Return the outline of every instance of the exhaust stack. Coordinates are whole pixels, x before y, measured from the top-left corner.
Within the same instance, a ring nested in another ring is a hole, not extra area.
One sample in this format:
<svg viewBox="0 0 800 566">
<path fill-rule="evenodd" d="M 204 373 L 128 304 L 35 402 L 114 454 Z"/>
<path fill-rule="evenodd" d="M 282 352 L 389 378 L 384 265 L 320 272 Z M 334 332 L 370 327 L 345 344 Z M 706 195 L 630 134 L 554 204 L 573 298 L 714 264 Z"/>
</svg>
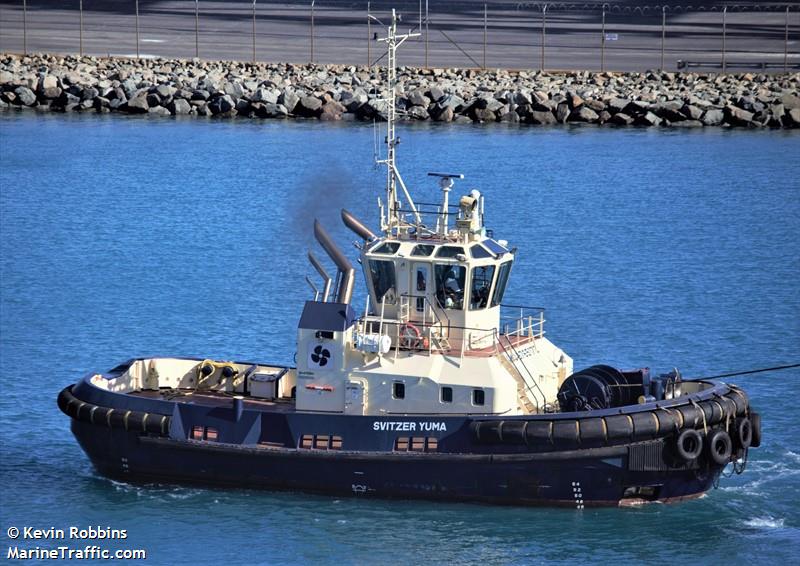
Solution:
<svg viewBox="0 0 800 566">
<path fill-rule="evenodd" d="M 368 242 L 377 239 L 376 235 L 351 213 L 345 209 L 341 209 L 341 215 L 342 219 L 346 227 L 347 227 L 357 235 Z"/>
<path fill-rule="evenodd" d="M 355 271 L 350 263 L 322 226 L 319 221 L 315 219 L 314 226 L 314 234 L 316 239 L 326 252 L 337 267 L 338 271 L 338 289 L 334 300 L 339 303 L 349 304 L 351 300 L 355 279 Z"/>
<path fill-rule="evenodd" d="M 322 302 L 327 302 L 332 283 L 332 278 L 328 274 L 324 268 L 313 254 L 313 253 L 309 251 L 308 256 L 309 261 L 323 279 L 324 282 L 324 286 L 322 294 Z"/>
</svg>

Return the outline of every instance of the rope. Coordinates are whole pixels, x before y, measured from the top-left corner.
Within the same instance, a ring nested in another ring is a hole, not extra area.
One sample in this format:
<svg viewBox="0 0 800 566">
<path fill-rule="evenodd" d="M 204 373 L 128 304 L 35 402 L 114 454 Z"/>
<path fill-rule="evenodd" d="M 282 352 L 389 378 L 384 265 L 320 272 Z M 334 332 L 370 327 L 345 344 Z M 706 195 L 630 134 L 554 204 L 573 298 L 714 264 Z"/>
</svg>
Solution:
<svg viewBox="0 0 800 566">
<path fill-rule="evenodd" d="M 703 419 L 704 434 L 708 437 L 708 429 L 706 417 L 704 411 L 694 399 L 689 400 L 695 408 L 700 411 L 701 414 Z"/>
<path fill-rule="evenodd" d="M 795 364 L 771 367 L 744 371 L 734 372 L 710 376 L 699 377 L 683 380 L 686 381 L 692 381 L 703 380 L 745 375 L 787 369 L 796 368 L 800 367 L 800 363 Z"/>
</svg>

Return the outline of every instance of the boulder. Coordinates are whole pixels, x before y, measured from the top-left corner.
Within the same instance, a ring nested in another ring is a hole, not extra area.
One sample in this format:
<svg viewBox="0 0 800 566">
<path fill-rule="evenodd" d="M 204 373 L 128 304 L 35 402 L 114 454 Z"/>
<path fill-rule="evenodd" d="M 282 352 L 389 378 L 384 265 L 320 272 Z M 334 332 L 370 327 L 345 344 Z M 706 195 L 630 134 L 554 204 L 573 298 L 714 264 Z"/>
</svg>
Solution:
<svg viewBox="0 0 800 566">
<path fill-rule="evenodd" d="M 427 108 L 422 106 L 412 106 L 407 112 L 408 117 L 415 120 L 426 120 L 430 118 Z"/>
<path fill-rule="evenodd" d="M 556 120 L 560 123 L 566 123 L 568 119 L 570 114 L 570 110 L 568 102 L 562 102 L 558 104 L 556 111 Z"/>
<path fill-rule="evenodd" d="M 369 100 L 367 93 L 362 88 L 358 88 L 353 91 L 344 91 L 340 97 L 340 101 L 346 108 L 348 112 L 354 113 Z"/>
<path fill-rule="evenodd" d="M 223 92 L 228 95 L 234 100 L 241 99 L 244 95 L 244 90 L 242 86 L 239 82 L 226 82 L 223 87 Z"/>
<path fill-rule="evenodd" d="M 173 99 L 168 106 L 169 111 L 174 115 L 188 115 L 191 111 L 191 105 L 186 100 L 182 99 Z"/>
<path fill-rule="evenodd" d="M 635 120 L 635 124 L 645 126 L 657 126 L 661 124 L 662 120 L 655 114 L 651 112 L 647 111 L 644 115 L 640 116 Z"/>
<path fill-rule="evenodd" d="M 482 123 L 489 122 L 495 122 L 496 118 L 495 113 L 487 108 L 473 108 L 472 113 L 474 121 Z"/>
<path fill-rule="evenodd" d="M 610 121 L 613 124 L 623 126 L 631 125 L 634 121 L 633 117 L 623 112 L 618 112 L 617 114 L 613 115 Z"/>
<path fill-rule="evenodd" d="M 732 105 L 728 105 L 724 109 L 725 122 L 733 126 L 745 127 L 751 125 L 753 118 L 753 113 L 744 110 Z"/>
<path fill-rule="evenodd" d="M 598 121 L 599 117 L 597 113 L 590 108 L 581 104 L 571 112 L 568 119 L 570 122 L 591 123 Z"/>
<path fill-rule="evenodd" d="M 545 111 L 531 110 L 526 117 L 526 121 L 533 124 L 544 125 L 556 124 L 557 122 L 556 117 L 551 113 L 553 112 Z"/>
<path fill-rule="evenodd" d="M 305 96 L 300 98 L 299 102 L 295 108 L 295 113 L 307 117 L 316 117 L 320 115 L 322 111 L 321 109 L 323 104 L 322 100 L 314 96 Z"/>
<path fill-rule="evenodd" d="M 800 108 L 800 99 L 797 95 L 791 94 L 785 94 L 780 97 L 780 102 L 784 107 L 787 111 Z"/>
<path fill-rule="evenodd" d="M 424 93 L 421 89 L 416 89 L 407 94 L 407 99 L 411 105 L 416 106 L 421 106 L 426 108 L 430 104 L 430 100 Z"/>
<path fill-rule="evenodd" d="M 207 90 L 199 89 L 193 91 L 191 95 L 191 100 L 202 100 L 204 101 L 210 99 L 210 94 Z"/>
<path fill-rule="evenodd" d="M 217 96 L 208 103 L 208 110 L 215 116 L 228 114 L 235 110 L 235 103 L 230 95 Z"/>
<path fill-rule="evenodd" d="M 36 102 L 37 98 L 33 91 L 29 88 L 24 86 L 20 86 L 13 90 L 19 103 L 25 106 L 33 106 Z"/>
<path fill-rule="evenodd" d="M 324 104 L 321 110 L 320 119 L 324 121 L 336 121 L 341 120 L 342 114 L 346 113 L 346 108 L 341 104 L 335 100 L 331 100 Z"/>
<path fill-rule="evenodd" d="M 40 94 L 44 95 L 48 98 L 56 98 L 58 97 L 46 96 L 45 91 L 49 89 L 58 89 L 60 90 L 57 77 L 49 74 L 45 74 L 40 77 L 37 90 Z"/>
<path fill-rule="evenodd" d="M 438 104 L 434 106 L 434 110 L 430 113 L 433 120 L 440 122 L 448 122 L 452 121 L 455 114 L 451 106 L 439 106 Z"/>
<path fill-rule="evenodd" d="M 255 92 L 253 96 L 251 97 L 251 101 L 256 102 L 268 103 L 277 104 L 279 96 L 278 92 L 272 89 L 262 88 L 258 88 Z"/>
<path fill-rule="evenodd" d="M 704 113 L 701 119 L 702 123 L 707 126 L 718 126 L 723 122 L 724 118 L 724 114 L 722 110 L 715 108 L 711 108 Z"/>
<path fill-rule="evenodd" d="M 681 109 L 681 113 L 687 118 L 691 120 L 700 120 L 703 114 L 703 110 L 696 106 L 688 104 L 684 104 Z"/>
<path fill-rule="evenodd" d="M 165 84 L 161 84 L 156 86 L 154 90 L 157 95 L 163 100 L 173 96 L 177 91 L 177 89 L 171 86 Z"/>
<path fill-rule="evenodd" d="M 155 106 L 148 109 L 147 113 L 151 115 L 164 116 L 170 116 L 171 114 L 169 110 L 161 106 Z"/>
<path fill-rule="evenodd" d="M 289 113 L 293 113 L 301 98 L 295 93 L 295 91 L 287 87 L 281 94 L 278 99 L 278 103 L 283 105 Z"/>
<path fill-rule="evenodd" d="M 445 94 L 443 90 L 437 86 L 433 86 L 427 94 L 432 102 L 436 102 L 440 100 Z"/>
<path fill-rule="evenodd" d="M 784 119 L 784 123 L 791 127 L 795 128 L 800 127 L 800 107 L 795 107 L 797 108 L 792 108 L 786 112 Z"/>
</svg>

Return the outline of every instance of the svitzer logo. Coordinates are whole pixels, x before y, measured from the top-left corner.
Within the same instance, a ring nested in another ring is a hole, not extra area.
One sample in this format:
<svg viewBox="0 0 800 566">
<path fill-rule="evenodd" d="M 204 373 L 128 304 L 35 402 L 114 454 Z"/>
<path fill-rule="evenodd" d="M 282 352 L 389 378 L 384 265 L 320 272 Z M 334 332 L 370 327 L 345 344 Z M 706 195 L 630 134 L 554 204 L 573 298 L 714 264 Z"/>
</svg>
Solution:
<svg viewBox="0 0 800 566">
<path fill-rule="evenodd" d="M 329 350 L 321 345 L 317 345 L 313 350 L 310 356 L 311 361 L 315 364 L 322 368 L 327 365 L 331 357 L 331 354 Z"/>
</svg>

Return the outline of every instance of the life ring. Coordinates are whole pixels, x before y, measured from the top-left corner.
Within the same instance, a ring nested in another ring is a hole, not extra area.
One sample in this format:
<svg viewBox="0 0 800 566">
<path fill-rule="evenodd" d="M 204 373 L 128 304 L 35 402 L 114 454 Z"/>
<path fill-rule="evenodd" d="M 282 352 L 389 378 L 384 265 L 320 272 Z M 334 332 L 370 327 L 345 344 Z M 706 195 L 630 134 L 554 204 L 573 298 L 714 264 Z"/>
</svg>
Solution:
<svg viewBox="0 0 800 566">
<path fill-rule="evenodd" d="M 743 417 L 735 421 L 735 425 L 736 441 L 741 448 L 746 449 L 751 446 L 753 439 L 753 427 L 750 419 Z"/>
<path fill-rule="evenodd" d="M 418 327 L 408 321 L 402 325 L 399 332 L 400 347 L 407 349 L 418 349 L 422 343 L 422 336 Z"/>
<path fill-rule="evenodd" d="M 732 452 L 732 442 L 731 438 L 725 430 L 721 429 L 716 429 L 709 434 L 706 442 L 710 458 L 715 463 L 719 465 L 724 465 L 729 462 Z"/>
<path fill-rule="evenodd" d="M 694 460 L 700 456 L 703 446 L 702 438 L 699 432 L 694 429 L 685 429 L 677 436 L 675 444 L 676 451 L 680 458 L 687 462 Z"/>
</svg>

